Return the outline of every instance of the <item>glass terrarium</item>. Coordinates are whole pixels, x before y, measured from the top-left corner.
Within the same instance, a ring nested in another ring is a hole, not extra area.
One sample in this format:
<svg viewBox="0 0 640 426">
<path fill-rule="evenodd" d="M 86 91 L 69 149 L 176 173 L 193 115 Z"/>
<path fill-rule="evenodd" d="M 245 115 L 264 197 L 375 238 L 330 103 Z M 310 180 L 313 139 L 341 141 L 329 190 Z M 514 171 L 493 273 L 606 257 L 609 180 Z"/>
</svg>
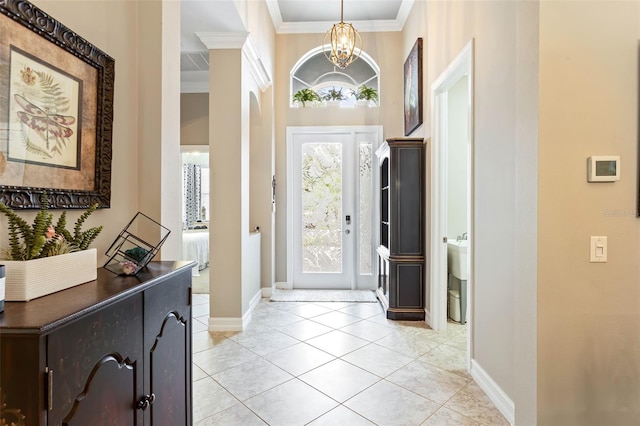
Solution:
<svg viewBox="0 0 640 426">
<path fill-rule="evenodd" d="M 135 275 L 150 262 L 157 253 L 162 245 L 170 234 L 170 230 L 141 212 L 138 212 L 110 246 L 106 253 L 109 258 L 105 264 L 104 268 L 118 275 Z"/>
</svg>

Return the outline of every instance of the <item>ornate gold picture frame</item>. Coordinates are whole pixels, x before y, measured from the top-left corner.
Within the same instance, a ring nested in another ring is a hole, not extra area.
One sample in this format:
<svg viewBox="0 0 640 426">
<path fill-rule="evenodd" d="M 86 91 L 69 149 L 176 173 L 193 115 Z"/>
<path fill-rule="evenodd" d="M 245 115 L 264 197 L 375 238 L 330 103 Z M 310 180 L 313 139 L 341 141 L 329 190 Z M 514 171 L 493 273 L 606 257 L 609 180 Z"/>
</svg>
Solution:
<svg viewBox="0 0 640 426">
<path fill-rule="evenodd" d="M 39 208 L 39 195 L 46 190 L 51 208 L 86 208 L 95 203 L 102 207 L 110 207 L 114 78 L 115 60 L 26 0 L 1 0 L 0 5 L 0 99 L 0 201 L 12 208 L 24 209 Z"/>
</svg>

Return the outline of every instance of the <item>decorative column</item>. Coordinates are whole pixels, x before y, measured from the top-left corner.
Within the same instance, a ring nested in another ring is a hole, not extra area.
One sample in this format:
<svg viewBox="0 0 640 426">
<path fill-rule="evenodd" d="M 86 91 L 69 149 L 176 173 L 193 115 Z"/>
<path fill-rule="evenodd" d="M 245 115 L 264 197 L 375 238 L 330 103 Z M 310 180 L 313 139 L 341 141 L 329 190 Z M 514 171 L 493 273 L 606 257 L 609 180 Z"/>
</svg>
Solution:
<svg viewBox="0 0 640 426">
<path fill-rule="evenodd" d="M 255 303 L 260 300 L 261 288 L 250 282 L 250 267 L 261 260 L 250 255 L 249 246 L 250 218 L 250 198 L 251 186 L 250 182 L 251 154 L 251 97 L 260 99 L 260 92 L 266 89 L 271 83 L 247 32 L 235 33 L 196 33 L 209 50 L 209 107 L 210 181 L 211 199 L 209 209 L 211 213 L 210 230 L 210 307 L 209 330 L 224 331 L 242 330 L 250 319 L 250 310 Z M 270 220 L 266 220 L 264 226 L 270 238 L 272 234 Z M 270 184 L 272 169 L 265 172 Z M 264 207 L 270 211 L 271 206 L 269 201 Z M 256 173 L 265 173 L 256 169 Z M 266 189 L 270 194 L 270 185 Z"/>
</svg>

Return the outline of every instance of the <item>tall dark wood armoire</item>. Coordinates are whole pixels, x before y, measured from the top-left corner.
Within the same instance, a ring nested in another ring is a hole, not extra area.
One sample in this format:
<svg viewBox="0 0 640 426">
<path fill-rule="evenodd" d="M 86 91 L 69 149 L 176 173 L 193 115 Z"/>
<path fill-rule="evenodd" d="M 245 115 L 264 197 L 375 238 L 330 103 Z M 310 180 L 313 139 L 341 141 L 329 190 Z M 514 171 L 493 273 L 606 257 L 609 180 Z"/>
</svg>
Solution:
<svg viewBox="0 0 640 426">
<path fill-rule="evenodd" d="M 387 318 L 398 320 L 424 320 L 425 264 L 425 146 L 423 138 L 390 138 L 376 151 L 380 169 L 380 244 L 377 250 L 379 259 L 378 266 L 378 286 L 377 293 L 387 313 Z"/>
</svg>

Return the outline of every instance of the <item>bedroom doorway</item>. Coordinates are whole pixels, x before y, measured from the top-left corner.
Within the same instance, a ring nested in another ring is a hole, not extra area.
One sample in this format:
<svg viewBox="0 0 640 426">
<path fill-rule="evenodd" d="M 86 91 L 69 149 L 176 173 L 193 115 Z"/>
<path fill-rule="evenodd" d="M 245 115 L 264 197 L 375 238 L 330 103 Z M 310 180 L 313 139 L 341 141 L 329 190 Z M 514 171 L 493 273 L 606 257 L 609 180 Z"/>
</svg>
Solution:
<svg viewBox="0 0 640 426">
<path fill-rule="evenodd" d="M 375 162 L 375 151 L 379 145 L 382 134 L 382 126 L 340 127 L 287 127 L 287 169 L 289 178 L 287 182 L 288 228 L 288 273 L 290 288 L 313 289 L 375 289 L 375 247 L 377 243 L 377 230 L 374 226 L 378 210 L 375 186 L 377 179 L 377 166 Z"/>
<path fill-rule="evenodd" d="M 209 205 L 209 145 L 181 145 L 182 180 L 182 258 L 186 260 L 193 260 L 198 263 L 192 270 L 193 289 L 194 293 L 209 293 L 209 288 L 208 268 L 209 264 L 209 221 L 210 217 L 208 209 Z"/>
</svg>

